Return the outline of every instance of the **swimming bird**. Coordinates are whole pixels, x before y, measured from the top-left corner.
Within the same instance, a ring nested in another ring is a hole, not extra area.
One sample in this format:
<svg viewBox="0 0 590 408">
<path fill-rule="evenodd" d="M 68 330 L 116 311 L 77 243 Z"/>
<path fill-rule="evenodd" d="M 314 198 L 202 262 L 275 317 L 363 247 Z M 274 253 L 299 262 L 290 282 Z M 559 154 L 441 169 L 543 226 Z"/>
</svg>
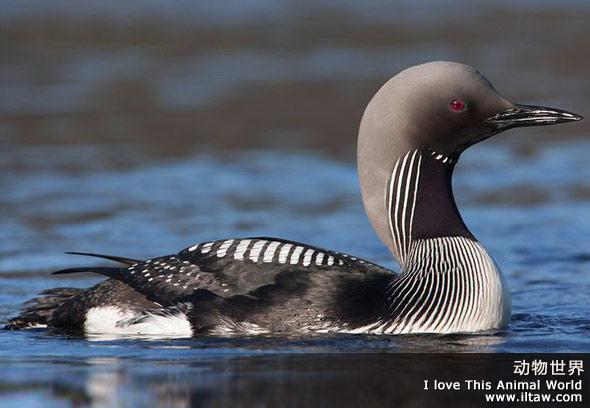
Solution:
<svg viewBox="0 0 590 408">
<path fill-rule="evenodd" d="M 465 148 L 513 127 L 548 125 L 581 120 L 582 116 L 552 108 L 515 104 L 500 96 L 488 80 L 473 67 L 453 62 L 430 62 L 403 70 L 383 85 L 369 102 L 361 120 L 358 139 L 358 171 L 364 207 L 374 229 L 400 265 L 399 273 L 354 256 L 288 240 L 264 237 L 225 239 L 195 244 L 175 254 L 144 260 L 93 254 L 80 254 L 105 258 L 120 264 L 112 267 L 84 267 L 59 270 L 56 275 L 90 271 L 109 278 L 89 289 L 60 288 L 47 290 L 41 296 L 26 303 L 21 314 L 10 321 L 6 327 L 12 329 L 38 327 L 98 334 L 135 334 L 176 336 L 254 334 L 289 334 L 331 332 L 388 334 L 421 333 L 468 333 L 498 329 L 506 325 L 510 316 L 510 294 L 500 269 L 485 248 L 473 235 L 463 221 L 454 199 L 451 182 L 454 168 Z"/>
</svg>

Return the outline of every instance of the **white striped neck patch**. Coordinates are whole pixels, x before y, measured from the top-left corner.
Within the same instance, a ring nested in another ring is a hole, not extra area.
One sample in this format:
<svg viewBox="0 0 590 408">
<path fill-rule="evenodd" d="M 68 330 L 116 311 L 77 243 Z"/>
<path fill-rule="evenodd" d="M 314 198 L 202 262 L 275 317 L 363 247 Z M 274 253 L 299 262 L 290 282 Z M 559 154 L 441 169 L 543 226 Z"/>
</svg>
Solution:
<svg viewBox="0 0 590 408">
<path fill-rule="evenodd" d="M 406 264 L 409 250 L 413 241 L 418 238 L 432 238 L 448 236 L 462 236 L 468 238 L 473 238 L 463 221 L 456 206 L 452 192 L 451 183 L 451 178 L 453 170 L 453 160 L 429 150 L 410 150 L 395 162 L 385 188 L 384 201 L 387 217 L 387 224 L 394 254 L 402 268 Z"/>
<path fill-rule="evenodd" d="M 388 223 L 391 236 L 396 257 L 402 266 L 405 264 L 407 254 L 412 238 L 412 227 L 420 179 L 420 175 L 422 160 L 422 155 L 419 150 L 414 150 L 407 153 L 398 160 L 395 164 L 392 171 L 385 194 L 385 205 L 388 210 Z"/>
</svg>

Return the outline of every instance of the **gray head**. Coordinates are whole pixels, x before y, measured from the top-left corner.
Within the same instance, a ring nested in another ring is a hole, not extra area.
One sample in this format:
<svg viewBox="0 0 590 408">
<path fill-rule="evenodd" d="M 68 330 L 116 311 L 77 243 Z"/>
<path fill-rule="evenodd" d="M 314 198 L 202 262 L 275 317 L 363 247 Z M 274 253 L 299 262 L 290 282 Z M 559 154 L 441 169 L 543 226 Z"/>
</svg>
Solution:
<svg viewBox="0 0 590 408">
<path fill-rule="evenodd" d="M 386 222 L 392 211 L 386 201 L 387 189 L 396 162 L 408 152 L 418 150 L 423 155 L 439 160 L 440 172 L 449 176 L 437 179 L 433 163 L 428 180 L 422 174 L 420 184 L 430 188 L 441 189 L 436 183 L 446 183 L 449 191 L 451 210 L 456 208 L 450 192 L 450 177 L 454 165 L 462 152 L 468 147 L 511 127 L 545 125 L 581 120 L 580 116 L 567 112 L 550 108 L 514 104 L 500 96 L 487 79 L 472 67 L 455 62 L 431 62 L 409 68 L 399 73 L 382 86 L 367 106 L 360 125 L 358 145 L 358 158 L 359 174 L 365 207 L 373 225 L 382 240 L 396 253 L 391 236 L 391 226 Z M 449 214 L 438 214 L 443 218 Z"/>
</svg>

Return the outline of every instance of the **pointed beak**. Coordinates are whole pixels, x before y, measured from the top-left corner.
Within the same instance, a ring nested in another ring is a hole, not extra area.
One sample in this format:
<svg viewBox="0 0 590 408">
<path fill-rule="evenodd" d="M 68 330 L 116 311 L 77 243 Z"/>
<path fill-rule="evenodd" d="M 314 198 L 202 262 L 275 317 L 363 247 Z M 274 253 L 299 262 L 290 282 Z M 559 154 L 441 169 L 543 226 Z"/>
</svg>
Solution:
<svg viewBox="0 0 590 408">
<path fill-rule="evenodd" d="M 491 124 L 497 129 L 503 130 L 509 128 L 517 127 L 550 125 L 562 123 L 578 121 L 584 117 L 569 112 L 557 109 L 539 106 L 525 105 L 515 104 L 513 108 L 507 110 L 494 115 L 486 119 L 483 123 Z"/>
</svg>

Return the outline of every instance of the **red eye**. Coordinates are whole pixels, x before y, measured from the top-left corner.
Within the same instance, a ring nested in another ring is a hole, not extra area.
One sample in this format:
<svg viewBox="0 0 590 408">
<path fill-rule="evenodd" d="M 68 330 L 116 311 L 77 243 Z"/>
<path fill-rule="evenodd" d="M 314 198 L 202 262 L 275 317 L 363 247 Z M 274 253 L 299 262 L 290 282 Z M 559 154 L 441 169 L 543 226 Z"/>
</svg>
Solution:
<svg viewBox="0 0 590 408">
<path fill-rule="evenodd" d="M 455 112 L 461 112 L 465 110 L 466 109 L 466 105 L 462 100 L 456 99 L 458 100 L 453 100 L 449 105 L 450 109 Z"/>
</svg>

